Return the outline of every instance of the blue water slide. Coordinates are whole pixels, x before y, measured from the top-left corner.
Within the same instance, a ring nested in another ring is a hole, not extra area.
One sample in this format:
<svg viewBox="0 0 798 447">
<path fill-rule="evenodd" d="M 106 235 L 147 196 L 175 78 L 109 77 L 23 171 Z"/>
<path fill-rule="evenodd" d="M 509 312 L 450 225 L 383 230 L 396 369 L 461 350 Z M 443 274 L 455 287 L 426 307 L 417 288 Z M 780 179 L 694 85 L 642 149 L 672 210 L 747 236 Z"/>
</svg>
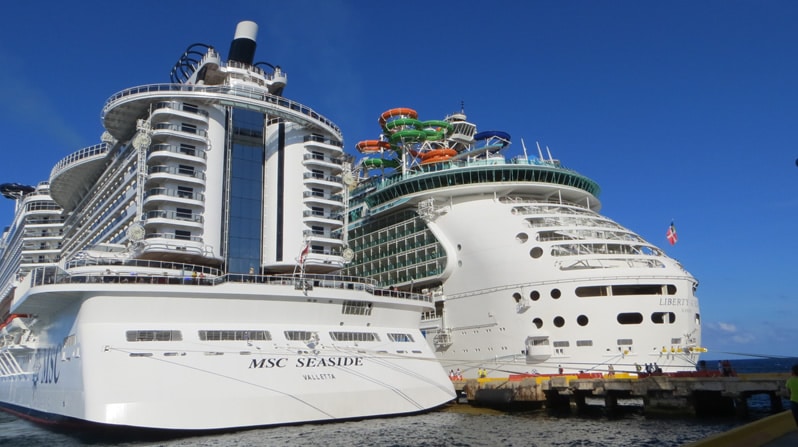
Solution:
<svg viewBox="0 0 798 447">
<path fill-rule="evenodd" d="M 477 133 L 474 137 L 474 141 L 486 141 L 486 145 L 495 145 L 498 143 L 501 147 L 505 147 L 510 144 L 511 138 L 509 134 L 505 132 L 492 130 L 493 131 L 485 131 Z"/>
</svg>

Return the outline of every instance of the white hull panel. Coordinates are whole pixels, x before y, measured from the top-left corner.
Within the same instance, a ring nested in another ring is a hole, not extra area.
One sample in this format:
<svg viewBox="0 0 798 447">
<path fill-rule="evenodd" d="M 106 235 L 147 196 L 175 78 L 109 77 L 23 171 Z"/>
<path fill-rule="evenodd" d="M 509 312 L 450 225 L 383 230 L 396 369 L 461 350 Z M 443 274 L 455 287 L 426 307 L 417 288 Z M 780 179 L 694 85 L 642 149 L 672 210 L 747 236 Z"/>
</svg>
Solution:
<svg viewBox="0 0 798 447">
<path fill-rule="evenodd" d="M 95 423 L 146 428 L 186 430 L 209 430 L 414 413 L 439 406 L 455 398 L 453 387 L 418 330 L 400 324 L 419 320 L 417 307 L 393 303 L 376 303 L 370 316 L 341 315 L 342 300 L 329 299 L 327 304 L 313 302 L 318 293 L 310 290 L 307 297 L 289 287 L 278 297 L 263 298 L 261 285 L 212 286 L 218 296 L 195 296 L 207 287 L 176 286 L 157 295 L 149 291 L 79 292 L 84 296 L 69 298 L 75 291 L 66 291 L 60 299 L 71 304 L 49 318 L 40 315 L 33 327 L 38 346 L 25 353 L 17 349 L 14 357 L 25 374 L 0 377 L 0 402 L 18 412 L 30 412 L 35 419 L 56 419 L 66 417 Z M 203 341 L 198 338 L 200 331 L 247 331 L 268 330 L 272 340 Z M 128 341 L 128 331 L 157 331 L 180 335 L 178 340 L 152 341 Z M 342 331 L 375 333 L 379 341 L 333 341 L 330 332 Z M 318 341 L 286 341 L 284 331 L 305 331 L 318 334 Z M 389 341 L 389 333 L 407 334 L 413 341 Z M 59 300 L 59 293 L 45 292 L 40 299 Z M 76 342 L 54 343 L 65 339 L 74 333 Z"/>
</svg>

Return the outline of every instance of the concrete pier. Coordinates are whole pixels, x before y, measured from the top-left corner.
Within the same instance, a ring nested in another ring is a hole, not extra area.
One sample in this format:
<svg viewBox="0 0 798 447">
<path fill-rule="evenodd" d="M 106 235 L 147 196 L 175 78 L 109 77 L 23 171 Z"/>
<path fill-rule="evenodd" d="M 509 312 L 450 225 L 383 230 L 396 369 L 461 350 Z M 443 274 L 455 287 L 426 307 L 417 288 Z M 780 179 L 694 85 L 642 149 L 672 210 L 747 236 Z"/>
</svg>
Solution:
<svg viewBox="0 0 798 447">
<path fill-rule="evenodd" d="M 538 407 L 561 411 L 585 410 L 588 401 L 601 401 L 608 412 L 621 411 L 623 406 L 641 406 L 645 414 L 667 414 L 729 416 L 745 417 L 748 413 L 748 399 L 755 395 L 768 395 L 773 413 L 783 409 L 781 397 L 784 393 L 787 374 L 748 374 L 732 377 L 691 375 L 687 374 L 637 376 L 632 374 L 619 374 L 610 377 L 596 373 L 577 375 L 529 375 L 479 379 L 455 382 L 455 386 L 473 405 L 504 409 L 525 407 L 532 408 Z"/>
</svg>

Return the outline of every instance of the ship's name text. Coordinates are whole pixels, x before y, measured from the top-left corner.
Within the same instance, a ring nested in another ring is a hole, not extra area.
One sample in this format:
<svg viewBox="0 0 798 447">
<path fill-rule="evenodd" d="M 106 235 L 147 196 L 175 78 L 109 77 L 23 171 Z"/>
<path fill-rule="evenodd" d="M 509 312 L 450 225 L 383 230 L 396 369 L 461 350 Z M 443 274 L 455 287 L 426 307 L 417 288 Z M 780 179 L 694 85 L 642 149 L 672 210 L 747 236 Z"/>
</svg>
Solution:
<svg viewBox="0 0 798 447">
<path fill-rule="evenodd" d="M 35 355 L 36 372 L 33 376 L 33 385 L 36 386 L 39 384 L 56 384 L 60 378 L 59 363 L 59 359 L 62 345 L 38 350 Z"/>
<path fill-rule="evenodd" d="M 686 306 L 690 304 L 690 299 L 686 298 L 660 298 L 659 303 L 660 306 Z"/>
<path fill-rule="evenodd" d="M 350 367 L 363 366 L 363 357 L 337 356 L 332 357 L 299 357 L 293 364 L 294 367 L 299 368 L 336 367 Z M 289 358 L 283 357 L 267 357 L 269 358 L 254 359 L 249 362 L 249 369 L 257 368 L 261 369 L 278 368 L 284 368 L 291 365 Z"/>
</svg>

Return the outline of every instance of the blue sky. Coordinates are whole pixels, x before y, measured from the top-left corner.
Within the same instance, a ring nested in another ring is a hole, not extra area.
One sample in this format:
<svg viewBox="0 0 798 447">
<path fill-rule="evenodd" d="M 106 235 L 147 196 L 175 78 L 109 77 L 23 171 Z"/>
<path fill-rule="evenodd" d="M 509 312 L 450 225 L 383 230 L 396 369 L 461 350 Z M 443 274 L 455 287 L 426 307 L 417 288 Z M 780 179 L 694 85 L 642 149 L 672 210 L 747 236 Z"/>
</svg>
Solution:
<svg viewBox="0 0 798 447">
<path fill-rule="evenodd" d="M 52 165 L 71 152 L 98 143 L 101 134 L 100 111 L 108 96 L 131 86 L 169 82 L 169 71 L 188 45 L 199 42 L 216 46 L 225 57 L 238 20 L 252 20 L 260 24 L 256 60 L 282 66 L 289 76 L 285 96 L 308 105 L 341 126 L 350 153 L 357 141 L 378 137 L 378 114 L 392 107 L 413 107 L 424 120 L 441 118 L 465 105 L 466 114 L 482 130 L 503 130 L 513 135 L 512 153 L 521 153 L 521 137 L 530 148 L 537 140 L 567 165 L 601 184 L 602 212 L 667 251 L 700 280 L 699 295 L 707 359 L 737 358 L 729 353 L 798 356 L 797 293 L 792 281 L 798 274 L 798 196 L 798 26 L 798 1 L 713 0 L 701 1 L 520 1 L 510 0 L 441 2 L 413 0 L 397 2 L 331 0 L 142 2 L 13 2 L 4 6 L 0 24 L 0 151 L 0 182 L 36 183 L 47 179 Z M 664 234 L 673 219 L 681 240 L 674 246 L 668 245 Z M 10 222 L 14 203 L 0 201 L 0 222 Z"/>
</svg>

